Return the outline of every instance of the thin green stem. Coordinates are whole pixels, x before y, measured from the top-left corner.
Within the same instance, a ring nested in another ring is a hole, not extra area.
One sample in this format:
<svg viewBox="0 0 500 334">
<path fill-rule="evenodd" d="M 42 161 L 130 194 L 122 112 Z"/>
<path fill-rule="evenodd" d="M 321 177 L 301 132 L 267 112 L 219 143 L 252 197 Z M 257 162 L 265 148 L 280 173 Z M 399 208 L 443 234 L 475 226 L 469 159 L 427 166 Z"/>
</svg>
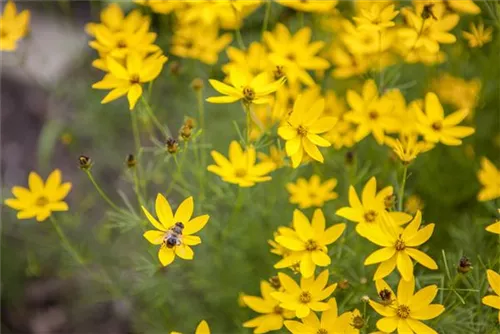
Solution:
<svg viewBox="0 0 500 334">
<path fill-rule="evenodd" d="M 408 166 L 406 165 L 404 166 L 403 177 L 399 191 L 398 211 L 400 211 L 401 212 L 403 210 L 404 194 L 407 176 L 407 174 Z"/>
<path fill-rule="evenodd" d="M 201 132 L 200 137 L 200 141 L 201 145 L 196 145 L 198 146 L 195 151 L 196 152 L 196 156 L 201 155 L 201 167 L 199 171 L 200 198 L 204 199 L 204 192 L 205 194 L 204 185 L 204 180 L 206 165 L 206 160 L 205 153 L 203 149 L 206 141 L 205 132 L 205 114 L 203 96 L 203 88 L 200 88 L 196 93 L 197 97 L 199 118 Z"/>
<path fill-rule="evenodd" d="M 263 38 L 264 32 L 267 31 L 269 20 L 271 12 L 272 1 L 271 0 L 267 0 L 266 2 L 266 6 L 265 15 L 262 27 L 261 36 L 262 40 Z"/>
<path fill-rule="evenodd" d="M 133 169 L 134 188 L 138 202 L 140 207 L 144 206 L 144 203 L 141 195 L 140 188 L 140 180 L 139 178 L 137 166 L 136 165 Z"/>
<path fill-rule="evenodd" d="M 84 170 L 90 180 L 100 195 L 114 210 L 119 211 L 120 211 L 120 209 L 105 193 L 95 180 L 90 170 L 89 169 L 85 169 L 87 170 Z"/>
<path fill-rule="evenodd" d="M 245 103 L 243 103 L 243 105 L 246 115 L 246 143 L 247 147 L 250 146 L 250 141 L 252 124 L 252 120 L 250 108 L 249 104 Z"/>
<path fill-rule="evenodd" d="M 137 176 L 139 180 L 139 186 L 140 184 L 139 190 L 141 190 L 141 187 L 144 194 L 146 191 L 146 187 L 145 183 L 141 183 L 141 176 L 144 176 L 143 170 L 141 168 L 141 162 L 140 164 L 141 156 L 141 146 L 139 129 L 137 120 L 137 116 L 136 112 L 131 112 L 131 118 L 132 128 L 134 140 L 136 155 L 137 162 L 136 166 L 137 170 Z"/>
<path fill-rule="evenodd" d="M 231 216 L 222 232 L 221 241 L 224 242 L 227 238 L 232 227 L 237 220 L 242 207 L 243 201 L 243 192 L 241 187 L 238 187 L 238 191 L 236 203 L 233 209 Z"/>
<path fill-rule="evenodd" d="M 245 44 L 244 44 L 240 29 L 238 26 L 235 30 L 236 38 L 238 44 L 241 50 L 246 50 Z"/>
<path fill-rule="evenodd" d="M 169 129 L 164 127 L 155 115 L 152 109 L 149 104 L 144 97 L 145 96 L 141 96 L 141 101 L 148 114 L 148 115 L 155 125 L 165 137 L 166 138 L 170 137 L 171 135 Z"/>
<path fill-rule="evenodd" d="M 68 240 L 65 234 L 53 216 L 51 214 L 50 219 L 50 220 L 60 239 L 64 247 L 80 265 L 85 266 L 84 260 L 83 259 L 77 251 L 76 251 Z"/>
<path fill-rule="evenodd" d="M 304 12 L 299 12 L 298 14 L 299 22 L 301 27 L 304 27 L 304 23 L 305 25 L 304 20 L 305 22 L 304 17 Z"/>
</svg>

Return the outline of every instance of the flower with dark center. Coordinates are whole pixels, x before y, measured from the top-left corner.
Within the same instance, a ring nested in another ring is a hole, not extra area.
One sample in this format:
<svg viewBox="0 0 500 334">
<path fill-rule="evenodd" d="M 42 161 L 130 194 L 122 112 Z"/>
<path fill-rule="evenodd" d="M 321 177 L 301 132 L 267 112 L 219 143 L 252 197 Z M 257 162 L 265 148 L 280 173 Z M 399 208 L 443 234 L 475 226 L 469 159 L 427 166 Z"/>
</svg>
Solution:
<svg viewBox="0 0 500 334">
<path fill-rule="evenodd" d="M 396 311 L 397 314 L 399 318 L 405 319 L 409 317 L 410 313 L 410 309 L 408 306 L 404 305 L 399 305 Z"/>
<path fill-rule="evenodd" d="M 93 163 L 91 158 L 87 156 L 83 155 L 80 155 L 78 159 L 80 169 L 85 170 L 86 170 L 90 169 Z"/>
<path fill-rule="evenodd" d="M 306 304 L 310 302 L 311 302 L 312 298 L 311 294 L 307 291 L 303 291 L 299 296 L 299 299 L 300 303 Z"/>
<path fill-rule="evenodd" d="M 371 120 L 375 120 L 378 119 L 379 115 L 377 111 L 373 110 L 372 109 L 369 113 L 369 117 Z"/>
<path fill-rule="evenodd" d="M 436 131 L 440 131 L 442 128 L 442 123 L 437 121 L 433 123 L 432 124 L 432 128 Z"/>
<path fill-rule="evenodd" d="M 323 328 L 319 328 L 316 333 L 317 334 L 328 334 L 328 331 L 327 330 Z"/>
<path fill-rule="evenodd" d="M 398 251 L 401 251 L 405 249 L 405 242 L 401 239 L 401 235 L 400 238 L 396 241 L 395 245 L 395 249 Z"/>
<path fill-rule="evenodd" d="M 247 86 L 243 88 L 243 93 L 244 97 L 247 102 L 252 102 L 255 98 L 255 92 L 253 88 Z"/>
<path fill-rule="evenodd" d="M 140 83 L 140 79 L 139 75 L 135 74 L 130 76 L 130 83 L 133 84 L 138 84 Z"/>
<path fill-rule="evenodd" d="M 369 223 L 373 223 L 377 217 L 378 213 L 373 210 L 368 210 L 364 215 L 364 219 Z"/>
<path fill-rule="evenodd" d="M 317 249 L 318 247 L 318 246 L 315 240 L 314 240 L 311 239 L 306 242 L 305 247 L 307 251 L 313 251 Z"/>
<path fill-rule="evenodd" d="M 39 196 L 35 202 L 35 205 L 39 207 L 45 207 L 49 202 L 48 198 L 44 196 Z"/>
</svg>

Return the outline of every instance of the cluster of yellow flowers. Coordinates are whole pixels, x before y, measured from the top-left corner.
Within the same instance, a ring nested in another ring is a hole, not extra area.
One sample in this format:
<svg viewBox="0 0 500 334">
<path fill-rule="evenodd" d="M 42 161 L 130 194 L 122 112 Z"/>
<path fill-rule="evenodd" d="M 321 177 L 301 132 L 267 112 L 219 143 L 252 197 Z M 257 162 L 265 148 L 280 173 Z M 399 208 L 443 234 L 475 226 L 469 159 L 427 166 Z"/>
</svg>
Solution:
<svg viewBox="0 0 500 334">
<path fill-rule="evenodd" d="M 393 186 L 378 188 L 375 176 L 368 179 L 359 196 L 352 183 L 347 191 L 348 205 L 335 210 L 336 216 L 354 223 L 356 234 L 381 248 L 366 256 L 364 266 L 379 265 L 373 274 L 377 297 L 365 300 L 382 317 L 375 325 L 384 333 L 437 333 L 423 322 L 437 317 L 446 310 L 443 304 L 431 304 L 439 290 L 435 284 L 416 291 L 415 263 L 431 270 L 439 269 L 437 263 L 421 249 L 434 233 L 435 224 L 422 225 L 422 205 L 415 196 L 403 212 L 407 172 L 410 162 L 439 144 L 458 146 L 476 130 L 463 124 L 476 107 L 481 84 L 478 80 L 467 81 L 447 74 L 436 80 L 420 99 L 407 101 L 401 89 L 389 88 L 383 77 L 383 70 L 399 61 L 428 64 L 443 63 L 447 57 L 440 46 L 455 43 L 457 38 L 451 32 L 461 19 L 458 13 L 478 14 L 481 9 L 472 1 L 413 0 L 413 6 L 397 10 L 394 1 L 356 1 L 353 19 L 344 18 L 335 8 L 339 1 L 275 1 L 296 11 L 328 14 L 322 25 L 329 25 L 333 42 L 314 41 L 311 27 L 302 27 L 294 34 L 283 24 L 277 23 L 273 31 L 267 31 L 266 21 L 260 42 L 254 41 L 246 48 L 239 33 L 245 18 L 262 5 L 263 1 L 172 1 L 138 0 L 134 1 L 158 14 L 173 14 L 175 18 L 170 54 L 183 58 L 191 58 L 210 65 L 217 64 L 221 51 L 226 50 L 229 61 L 221 67 L 225 78 L 209 80 L 210 85 L 221 95 L 208 97 L 205 101 L 216 104 L 239 102 L 246 117 L 246 139 L 229 143 L 228 158 L 214 149 L 210 152 L 215 164 L 202 167 L 221 178 L 223 182 L 249 188 L 271 180 L 270 174 L 281 168 L 298 168 L 306 164 L 323 163 L 328 156 L 322 148 L 332 147 L 337 150 L 356 145 L 371 134 L 377 144 L 388 146 L 402 163 L 403 177 L 397 198 Z M 242 302 L 261 315 L 242 324 L 258 334 L 286 328 L 293 333 L 357 333 L 366 326 L 366 319 L 357 308 L 341 313 L 334 293 L 339 283 L 331 283 L 333 245 L 341 238 L 348 227 L 346 223 L 327 224 L 325 203 L 338 199 L 336 178 L 324 180 L 316 171 L 309 179 L 301 178 L 286 184 L 290 203 L 299 207 L 293 210 L 291 226 L 278 226 L 270 243 L 272 253 L 281 257 L 273 267 L 281 271 L 268 281 L 260 281 L 261 297 L 244 295 Z M 101 23 L 88 23 L 85 31 L 94 38 L 89 44 L 100 56 L 91 64 L 107 74 L 92 88 L 111 90 L 101 103 L 106 103 L 127 95 L 130 110 L 134 109 L 141 96 L 146 106 L 142 85 L 154 81 L 161 73 L 167 57 L 156 43 L 157 34 L 151 30 L 151 17 L 136 9 L 127 14 L 115 3 L 101 11 Z M 157 194 L 153 215 L 138 193 L 138 199 L 144 215 L 155 229 L 144 232 L 143 236 L 151 245 L 159 246 L 158 259 L 162 266 L 168 266 L 178 257 L 186 261 L 194 258 L 193 247 L 203 242 L 196 234 L 206 226 L 210 215 L 193 216 L 195 209 L 193 197 L 187 197 L 173 210 L 165 195 Z M 35 171 L 28 175 L 29 189 L 17 186 L 11 190 L 15 198 L 5 200 L 6 205 L 18 211 L 17 219 L 51 220 L 59 234 L 63 235 L 52 216 L 53 212 L 70 210 L 65 200 L 72 183 L 62 183 L 61 171 L 55 169 L 45 183 Z M 30 14 L 25 11 L 17 15 L 14 4 L 9 1 L 0 20 L 1 50 L 14 50 L 18 40 L 26 34 Z M 478 201 L 489 201 L 500 197 L 500 171 L 484 156 L 477 176 L 482 188 L 477 195 Z M 358 89 L 347 89 L 344 98 L 332 90 L 322 90 L 321 83 L 327 73 L 337 79 L 368 74 L 372 69 L 380 72 L 380 80 L 366 79 Z M 463 34 L 471 47 L 480 47 L 491 40 L 491 31 L 481 23 Z M 494 293 L 500 295 L 500 275 L 487 269 L 487 277 Z M 80 164 L 103 197 L 110 202 L 89 173 L 91 162 L 82 155 Z M 395 271 L 400 275 L 396 293 L 384 279 Z M 484 304 L 500 309 L 500 296 L 482 298 Z M 262 138 L 272 138 L 268 153 L 257 151 L 266 145 L 258 145 Z M 487 231 L 500 235 L 500 220 L 486 227 Z M 205 320 L 195 329 L 198 334 L 211 332 Z M 221 29 L 234 31 L 239 47 L 227 47 L 233 40 L 230 32 L 220 33 Z M 446 116 L 442 101 L 459 110 Z M 300 276 L 299 282 L 283 271 L 287 269 Z M 177 147 L 174 138 L 166 146 Z M 311 217 L 304 210 L 314 208 Z"/>
</svg>

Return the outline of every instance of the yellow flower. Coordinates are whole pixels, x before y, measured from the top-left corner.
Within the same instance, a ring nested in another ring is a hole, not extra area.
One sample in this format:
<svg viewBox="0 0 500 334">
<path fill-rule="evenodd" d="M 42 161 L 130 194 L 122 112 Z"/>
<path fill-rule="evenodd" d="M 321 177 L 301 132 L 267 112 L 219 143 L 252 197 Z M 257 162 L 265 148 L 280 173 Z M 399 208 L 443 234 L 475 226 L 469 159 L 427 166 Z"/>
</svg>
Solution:
<svg viewBox="0 0 500 334">
<path fill-rule="evenodd" d="M 202 320 L 197 326 L 195 332 L 195 334 L 209 334 L 211 333 L 208 324 L 205 320 Z M 170 334 L 183 334 L 180 332 L 172 331 Z"/>
<path fill-rule="evenodd" d="M 182 58 L 189 58 L 196 59 L 206 64 L 213 65 L 217 63 L 219 53 L 231 43 L 232 39 L 231 34 L 226 33 L 219 36 L 219 29 L 217 25 L 187 24 L 182 25 L 178 25 L 174 31 L 174 34 L 171 42 L 172 46 L 170 51 L 172 54 Z"/>
<path fill-rule="evenodd" d="M 86 24 L 85 29 L 88 34 L 95 37 L 97 27 L 102 26 L 106 27 L 112 32 L 118 32 L 122 31 L 132 34 L 139 30 L 143 26 L 145 22 L 150 22 L 150 17 L 141 14 L 140 10 L 136 9 L 132 11 L 126 16 L 124 14 L 120 6 L 116 3 L 112 3 L 102 10 L 100 14 L 100 19 L 101 23 L 95 23 L 93 22 Z"/>
<path fill-rule="evenodd" d="M 479 6 L 475 4 L 473 0 L 461 0 L 457 1 L 441 0 L 413 0 L 413 3 L 416 9 L 417 13 L 421 13 L 424 6 L 427 5 L 432 5 L 434 10 L 439 11 L 443 11 L 448 10 L 456 12 L 471 14 L 478 14 L 482 11 Z"/>
<path fill-rule="evenodd" d="M 266 162 L 256 163 L 256 152 L 254 147 L 248 147 L 244 152 L 238 141 L 232 141 L 229 147 L 229 160 L 217 151 L 212 151 L 211 154 L 217 165 L 211 165 L 207 167 L 207 170 L 220 176 L 225 182 L 237 184 L 241 187 L 250 187 L 255 185 L 255 183 L 263 182 L 271 180 L 271 177 L 266 175 L 275 169 L 275 165 L 270 162 Z"/>
<path fill-rule="evenodd" d="M 192 218 L 194 207 L 193 197 L 186 198 L 178 207 L 174 215 L 168 202 L 163 195 L 159 194 L 156 196 L 155 209 L 158 220 L 155 219 L 143 205 L 142 207 L 143 211 L 149 221 L 157 230 L 152 230 L 146 231 L 143 235 L 152 245 L 161 245 L 158 254 L 159 259 L 162 265 L 167 266 L 173 262 L 176 255 L 181 258 L 187 260 L 193 260 L 194 253 L 190 246 L 201 244 L 201 239 L 193 234 L 199 231 L 205 226 L 209 219 L 209 215 L 204 215 Z"/>
<path fill-rule="evenodd" d="M 266 104 L 270 102 L 271 98 L 270 94 L 274 93 L 285 81 L 285 77 L 283 77 L 278 80 L 272 82 L 268 72 L 264 72 L 252 78 L 248 73 L 240 71 L 235 67 L 230 74 L 229 80 L 231 85 L 225 84 L 217 80 L 209 79 L 209 81 L 213 88 L 225 96 L 210 97 L 206 99 L 207 102 L 214 103 L 231 103 L 243 99 L 244 103 L 251 104 Z"/>
<path fill-rule="evenodd" d="M 30 12 L 27 10 L 23 10 L 22 12 L 18 13 L 14 2 L 9 0 L 5 5 L 3 13 L 0 17 L 0 51 L 15 51 L 17 47 L 17 42 L 21 39 L 26 36 L 29 30 L 30 16 Z"/>
<path fill-rule="evenodd" d="M 330 265 L 331 261 L 328 252 L 327 246 L 335 242 L 341 235 L 345 229 L 346 225 L 342 223 L 334 225 L 325 230 L 325 218 L 321 209 L 316 209 L 314 213 L 310 224 L 308 219 L 301 211 L 296 209 L 293 214 L 293 222 L 294 234 L 281 235 L 276 237 L 276 242 L 291 251 L 290 255 L 285 257 L 273 267 L 280 269 L 295 265 L 300 262 L 300 271 L 303 277 L 307 278 L 313 276 L 317 265 L 323 267 Z"/>
<path fill-rule="evenodd" d="M 284 292 L 274 292 L 270 295 L 280 301 L 280 307 L 289 310 L 295 311 L 295 315 L 299 318 L 307 317 L 312 311 L 325 311 L 330 309 L 330 305 L 322 301 L 329 297 L 334 291 L 337 285 L 337 283 L 327 286 L 329 275 L 328 270 L 324 270 L 315 280 L 314 276 L 307 278 L 302 277 L 300 281 L 300 286 L 290 277 L 288 275 L 281 273 L 277 273 L 281 283 L 284 288 Z"/>
<path fill-rule="evenodd" d="M 288 156 L 291 157 L 293 168 L 297 168 L 302 161 L 304 156 L 304 152 L 313 159 L 322 163 L 324 159 L 317 146 L 324 147 L 328 147 L 332 145 L 319 134 L 327 132 L 333 128 L 336 122 L 336 118 L 332 117 L 321 117 L 323 113 L 325 102 L 323 98 L 319 99 L 312 104 L 308 104 L 306 99 L 302 95 L 297 98 L 294 104 L 292 113 L 287 121 L 287 124 L 278 128 L 278 135 L 286 141 L 286 151 Z"/>
<path fill-rule="evenodd" d="M 463 37 L 468 40 L 469 47 L 473 48 L 480 47 L 492 40 L 492 36 L 493 28 L 488 26 L 485 30 L 484 23 L 480 22 L 477 26 L 473 23 L 470 24 L 470 32 L 464 31 L 462 33 Z"/>
<path fill-rule="evenodd" d="M 367 57 L 363 55 L 357 55 L 353 54 L 347 50 L 337 45 L 338 46 L 333 46 L 330 50 L 330 57 L 332 62 L 335 66 L 332 72 L 333 77 L 342 79 L 360 75 L 368 71 L 370 67 Z"/>
<path fill-rule="evenodd" d="M 417 135 L 407 135 L 405 136 L 401 136 L 400 139 L 396 139 L 389 137 L 385 137 L 385 144 L 391 148 L 401 161 L 402 163 L 406 165 L 410 163 L 421 153 L 426 152 L 430 150 L 435 146 L 432 143 L 420 142 L 419 143 Z"/>
<path fill-rule="evenodd" d="M 326 60 L 315 55 L 326 45 L 323 41 L 310 42 L 312 31 L 309 27 L 305 27 L 299 30 L 293 37 L 285 25 L 278 23 L 273 33 L 266 31 L 263 36 L 266 43 L 270 50 L 269 58 L 274 65 L 279 66 L 283 66 L 283 70 L 288 80 L 293 84 L 299 81 L 309 86 L 315 85 L 314 81 L 306 70 L 322 70 L 327 69 L 330 65 Z"/>
<path fill-rule="evenodd" d="M 440 48 L 440 44 L 451 44 L 456 42 L 456 38 L 453 34 L 449 33 L 459 22 L 459 16 L 456 14 L 444 14 L 444 9 L 440 11 L 436 10 L 439 8 L 432 8 L 433 14 L 435 18 L 431 17 L 424 19 L 421 14 L 421 11 L 414 12 L 406 8 L 401 12 L 405 17 L 405 22 L 407 23 L 407 27 L 403 27 L 398 30 L 398 32 L 408 50 L 424 48 L 429 52 L 434 54 L 438 52 Z"/>
<path fill-rule="evenodd" d="M 486 227 L 486 231 L 497 234 L 500 234 L 500 219 L 497 219 L 494 223 L 489 225 Z M 498 210 L 500 214 L 500 209 L 498 209 Z"/>
<path fill-rule="evenodd" d="M 468 109 L 472 112 L 467 116 L 470 118 L 473 110 L 476 106 L 480 95 L 481 86 L 481 82 L 478 77 L 468 81 L 458 77 L 454 77 L 446 72 L 437 79 L 433 80 L 432 85 L 432 91 L 436 92 L 442 102 L 450 104 L 459 109 Z"/>
<path fill-rule="evenodd" d="M 500 310 L 500 281 L 500 275 L 492 270 L 487 269 L 487 276 L 489 284 L 495 294 L 496 295 L 489 295 L 482 298 L 482 302 L 483 304 L 494 308 Z M 500 323 L 500 311 L 499 310 L 498 318 Z"/>
<path fill-rule="evenodd" d="M 62 183 L 61 170 L 55 169 L 48 177 L 45 183 L 39 175 L 35 172 L 31 172 L 28 179 L 29 189 L 19 186 L 13 186 L 12 191 L 15 198 L 5 199 L 5 205 L 19 211 L 17 214 L 17 219 L 28 219 L 36 217 L 37 222 L 41 222 L 47 219 L 53 211 L 68 211 L 68 204 L 63 201 L 71 189 L 72 185 L 70 182 Z"/>
<path fill-rule="evenodd" d="M 395 23 L 392 21 L 398 14 L 400 12 L 395 10 L 395 5 L 385 6 L 374 1 L 368 10 L 363 8 L 359 11 L 361 15 L 357 17 L 353 17 L 353 20 L 358 24 L 358 29 L 365 30 L 370 30 L 381 31 L 387 28 L 395 26 Z"/>
<path fill-rule="evenodd" d="M 374 275 L 374 280 L 382 279 L 390 274 L 396 267 L 404 280 L 409 280 L 413 278 L 413 265 L 411 258 L 426 267 L 435 271 L 438 267 L 435 261 L 423 252 L 415 248 L 426 242 L 432 235 L 435 225 L 430 224 L 419 230 L 421 223 L 421 212 L 417 211 L 416 215 L 412 221 L 403 229 L 396 227 L 394 222 L 390 221 L 392 218 L 386 214 L 383 215 L 383 222 L 376 228 L 371 229 L 365 236 L 368 240 L 377 245 L 383 247 L 367 257 L 364 263 L 366 265 L 381 263 Z"/>
<path fill-rule="evenodd" d="M 380 192 L 376 192 L 377 186 L 375 177 L 372 177 L 366 184 L 362 192 L 362 202 L 359 198 L 354 187 L 351 185 L 349 189 L 349 207 L 343 207 L 337 210 L 336 214 L 353 222 L 357 223 L 356 230 L 361 236 L 365 236 L 374 226 L 374 223 L 378 225 L 381 221 L 382 215 L 387 208 L 386 201 L 393 198 L 393 186 L 384 187 Z M 388 213 L 397 225 L 403 224 L 411 220 L 411 216 L 402 212 L 390 212 Z"/>
<path fill-rule="evenodd" d="M 254 328 L 254 333 L 264 333 L 281 329 L 283 326 L 283 320 L 286 319 L 293 318 L 294 314 L 293 312 L 283 309 L 278 305 L 281 303 L 270 294 L 276 291 L 271 285 L 271 284 L 265 281 L 261 281 L 260 286 L 262 297 L 259 297 L 246 295 L 242 297 L 244 302 L 248 307 L 262 315 L 243 323 L 243 327 L 250 328 Z"/>
<path fill-rule="evenodd" d="M 333 190 L 337 184 L 337 180 L 334 178 L 327 180 L 322 184 L 319 175 L 312 175 L 309 181 L 303 178 L 299 178 L 296 183 L 287 183 L 286 187 L 290 195 L 289 203 L 298 204 L 301 209 L 309 208 L 313 206 L 317 207 L 321 207 L 328 201 L 336 198 L 339 196 Z"/>
<path fill-rule="evenodd" d="M 482 157 L 481 162 L 481 170 L 476 174 L 479 180 L 483 187 L 477 195 L 477 199 L 480 201 L 488 201 L 500 197 L 500 170 L 489 160 L 485 157 Z"/>
<path fill-rule="evenodd" d="M 374 80 L 367 80 L 363 86 L 362 96 L 353 90 L 348 90 L 346 98 L 351 110 L 345 114 L 344 118 L 349 121 L 358 125 L 355 136 L 355 140 L 359 142 L 368 135 L 372 133 L 378 144 L 382 145 L 384 141 L 385 132 L 390 131 L 396 131 L 398 124 L 394 117 L 394 107 L 391 99 L 386 96 L 379 97 L 378 90 Z"/>
<path fill-rule="evenodd" d="M 436 143 L 440 142 L 446 145 L 456 146 L 462 143 L 460 139 L 468 136 L 474 133 L 475 131 L 473 127 L 458 126 L 459 123 L 468 115 L 469 111 L 468 109 L 461 109 L 445 117 L 443 108 L 436 94 L 431 92 L 428 92 L 425 97 L 425 102 L 424 106 L 425 112 L 416 104 L 412 105 L 414 106 L 418 121 L 417 128 L 424 137 L 426 141 Z"/>
<path fill-rule="evenodd" d="M 276 0 L 276 2 L 283 6 L 291 8 L 297 11 L 316 13 L 326 13 L 332 11 L 334 7 L 338 4 L 338 0 L 309 0 L 305 1 L 289 0 Z"/>
<path fill-rule="evenodd" d="M 406 212 L 407 212 L 411 214 L 416 214 L 417 210 L 421 210 L 424 208 L 424 204 L 421 198 L 417 195 L 413 194 L 414 195 L 411 195 L 406 199 L 404 207 Z"/>
<path fill-rule="evenodd" d="M 422 320 L 429 320 L 437 317 L 445 310 L 444 306 L 439 304 L 430 304 L 438 292 L 438 287 L 434 285 L 427 286 L 415 293 L 415 282 L 413 278 L 408 281 L 401 279 L 398 284 L 397 297 L 390 287 L 385 281 L 381 280 L 376 281 L 376 285 L 379 296 L 385 296 L 383 305 L 370 299 L 369 303 L 376 312 L 384 317 L 377 321 L 376 327 L 384 333 L 391 333 L 397 330 L 397 334 L 407 334 L 411 333 L 424 334 L 438 333 L 423 323 Z"/>
<path fill-rule="evenodd" d="M 132 53 L 127 56 L 124 66 L 111 57 L 107 57 L 107 65 L 109 72 L 102 80 L 92 85 L 92 88 L 99 89 L 113 89 L 108 94 L 101 102 L 103 104 L 113 101 L 127 94 L 130 110 L 134 109 L 137 102 L 142 93 L 142 88 L 141 84 L 154 80 L 160 73 L 164 64 L 168 59 L 167 57 L 158 53 L 143 58 L 138 54 Z"/>
<path fill-rule="evenodd" d="M 269 162 L 274 164 L 274 169 L 278 169 L 287 165 L 287 163 L 285 160 L 286 155 L 285 151 L 279 149 L 277 146 L 274 145 L 269 148 L 269 155 L 266 154 L 262 152 L 257 152 L 257 156 L 261 163 L 267 163 Z"/>
<path fill-rule="evenodd" d="M 332 298 L 327 301 L 331 308 L 321 313 L 321 322 L 316 314 L 312 312 L 306 317 L 302 319 L 302 322 L 294 321 L 285 321 L 284 323 L 288 330 L 293 334 L 305 334 L 309 333 L 330 334 L 340 333 L 345 334 L 356 334 L 360 331 L 353 326 L 353 320 L 357 317 L 361 317 L 359 310 L 356 309 L 351 312 L 346 312 L 338 316 L 338 310 L 337 303 L 335 298 Z"/>
<path fill-rule="evenodd" d="M 241 72 L 245 71 L 248 72 L 249 76 L 253 77 L 270 69 L 271 65 L 268 59 L 267 51 L 264 46 L 264 45 L 258 42 L 252 42 L 246 50 L 241 50 L 234 47 L 228 47 L 226 51 L 230 62 L 222 66 L 222 70 L 228 77 L 234 68 Z"/>
<path fill-rule="evenodd" d="M 135 3 L 150 7 L 153 12 L 161 14 L 168 14 L 179 9 L 182 9 L 185 5 L 185 3 L 181 1 L 174 1 L 154 0 L 134 0 Z"/>
</svg>

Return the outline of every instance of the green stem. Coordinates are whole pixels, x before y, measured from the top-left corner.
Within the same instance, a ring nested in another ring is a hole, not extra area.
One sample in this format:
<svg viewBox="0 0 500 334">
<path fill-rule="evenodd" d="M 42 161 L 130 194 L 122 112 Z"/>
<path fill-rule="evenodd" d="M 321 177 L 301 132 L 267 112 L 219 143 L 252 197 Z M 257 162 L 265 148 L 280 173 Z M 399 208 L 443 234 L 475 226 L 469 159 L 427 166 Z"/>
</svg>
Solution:
<svg viewBox="0 0 500 334">
<path fill-rule="evenodd" d="M 237 219 L 241 210 L 243 202 L 243 192 L 241 187 L 238 187 L 238 193 L 236 203 L 234 207 L 230 218 L 226 226 L 223 230 L 222 232 L 221 241 L 223 242 L 226 240 L 231 228 L 234 224 L 234 223 Z"/>
<path fill-rule="evenodd" d="M 246 143 L 247 147 L 250 146 L 250 140 L 251 132 L 252 120 L 250 108 L 249 104 L 245 103 L 243 103 L 244 108 L 246 115 Z"/>
<path fill-rule="evenodd" d="M 143 170 L 141 168 L 140 157 L 141 159 L 141 146 L 139 129 L 137 119 L 137 115 L 135 112 L 131 112 L 131 121 L 135 147 L 137 163 L 136 167 L 137 169 L 137 176 L 139 180 L 140 189 L 145 193 L 146 191 L 145 187 L 146 188 L 145 184 L 144 184 L 140 182 L 141 178 L 141 176 L 144 176 Z"/>
<path fill-rule="evenodd" d="M 406 165 L 405 164 L 403 174 L 403 178 L 401 184 L 401 186 L 399 192 L 398 211 L 400 211 L 401 212 L 403 210 L 404 194 L 405 187 L 406 183 L 408 166 Z"/>
<path fill-rule="evenodd" d="M 90 170 L 88 169 L 86 170 L 84 170 L 90 180 L 100 195 L 113 209 L 117 211 L 121 211 L 119 207 L 106 195 L 102 189 L 95 180 Z"/>
<path fill-rule="evenodd" d="M 304 14 L 303 12 L 299 12 L 298 14 L 299 22 L 301 27 L 304 27 Z"/>
<path fill-rule="evenodd" d="M 206 141 L 205 132 L 205 123 L 203 93 L 203 87 L 197 91 L 198 108 L 200 127 L 201 131 L 200 140 L 201 148 L 199 144 L 195 152 L 197 152 L 196 156 L 198 157 L 198 153 L 201 157 L 201 167 L 199 171 L 200 194 L 200 198 L 203 199 L 205 191 L 204 190 L 204 180 L 206 165 L 206 160 L 205 153 L 203 149 Z"/>
<path fill-rule="evenodd" d="M 50 220 L 60 239 L 66 249 L 72 256 L 80 265 L 85 266 L 84 260 L 82 258 L 77 251 L 73 248 L 71 244 L 68 240 L 66 236 L 53 216 L 51 214 L 50 219 Z"/>
<path fill-rule="evenodd" d="M 235 30 L 236 38 L 238 44 L 241 50 L 246 50 L 245 44 L 244 44 L 240 29 L 238 26 Z"/>
<path fill-rule="evenodd" d="M 141 96 L 141 100 L 148 114 L 148 115 L 155 125 L 165 137 L 166 138 L 170 137 L 171 135 L 170 131 L 164 127 L 155 115 L 152 109 L 149 104 L 144 97 L 145 96 Z"/>
<path fill-rule="evenodd" d="M 134 188 L 138 202 L 140 207 L 144 206 L 144 205 L 140 191 L 140 181 L 138 173 L 137 167 L 136 165 L 133 169 Z"/>
<path fill-rule="evenodd" d="M 263 38 L 264 32 L 267 31 L 269 19 L 270 18 L 271 8 L 272 3 L 271 0 L 267 0 L 266 3 L 266 8 L 265 15 L 262 28 L 261 35 L 262 40 Z"/>
</svg>

